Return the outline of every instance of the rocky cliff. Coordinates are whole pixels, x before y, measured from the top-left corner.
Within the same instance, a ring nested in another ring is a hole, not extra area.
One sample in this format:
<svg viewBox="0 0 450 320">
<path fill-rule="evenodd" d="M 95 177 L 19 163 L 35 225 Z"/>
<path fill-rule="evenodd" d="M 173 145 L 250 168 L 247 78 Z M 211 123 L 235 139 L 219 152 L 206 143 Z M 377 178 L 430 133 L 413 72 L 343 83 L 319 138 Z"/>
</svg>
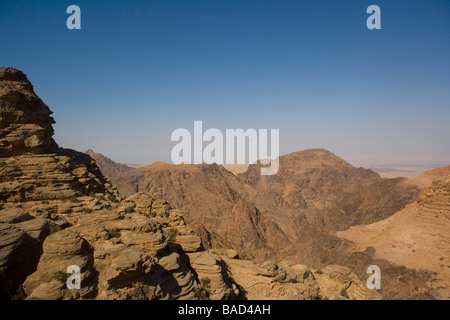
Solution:
<svg viewBox="0 0 450 320">
<path fill-rule="evenodd" d="M 198 298 L 207 296 L 190 264 L 186 253 L 201 249 L 200 239 L 187 228 L 181 215 L 175 211 L 164 201 L 155 201 L 148 196 L 139 194 L 127 199 L 122 198 L 100 171 L 91 156 L 76 151 L 59 148 L 52 137 L 53 133 L 51 111 L 36 95 L 31 84 L 22 72 L 12 68 L 0 68 L 0 271 L 0 294 L 1 298 L 10 297 L 17 290 L 15 298 L 44 299 L 139 299 Z M 71 264 L 81 267 L 82 289 L 70 290 L 66 287 L 67 269 Z"/>
</svg>

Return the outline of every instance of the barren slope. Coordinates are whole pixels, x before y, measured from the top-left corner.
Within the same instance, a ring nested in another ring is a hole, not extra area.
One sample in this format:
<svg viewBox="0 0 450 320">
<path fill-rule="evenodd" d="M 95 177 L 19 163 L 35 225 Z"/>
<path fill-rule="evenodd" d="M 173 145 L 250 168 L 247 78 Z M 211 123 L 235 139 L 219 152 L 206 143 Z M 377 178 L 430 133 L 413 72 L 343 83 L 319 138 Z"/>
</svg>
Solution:
<svg viewBox="0 0 450 320">
<path fill-rule="evenodd" d="M 363 251 L 369 247 L 375 248 L 374 258 L 382 259 L 417 270 L 427 270 L 438 274 L 432 284 L 432 288 L 448 287 L 450 283 L 450 176 L 450 166 L 426 172 L 416 178 L 411 179 L 410 183 L 418 184 L 422 186 L 428 184 L 427 188 L 423 189 L 418 200 L 392 216 L 384 220 L 364 226 L 355 226 L 345 231 L 337 232 L 337 235 L 343 239 L 353 242 L 355 246 L 352 250 Z"/>
<path fill-rule="evenodd" d="M 248 198 L 245 187 L 235 175 L 218 165 L 192 165 L 188 164 L 174 165 L 159 162 L 152 165 L 138 168 L 122 175 L 117 187 L 122 191 L 132 190 L 145 192 L 159 199 L 166 199 L 175 207 L 181 209 L 186 219 L 187 223 L 201 235 L 205 247 L 230 247 L 238 251 L 242 257 L 257 257 L 261 258 L 281 252 L 289 244 L 289 240 L 274 223 L 262 215 Z"/>
</svg>

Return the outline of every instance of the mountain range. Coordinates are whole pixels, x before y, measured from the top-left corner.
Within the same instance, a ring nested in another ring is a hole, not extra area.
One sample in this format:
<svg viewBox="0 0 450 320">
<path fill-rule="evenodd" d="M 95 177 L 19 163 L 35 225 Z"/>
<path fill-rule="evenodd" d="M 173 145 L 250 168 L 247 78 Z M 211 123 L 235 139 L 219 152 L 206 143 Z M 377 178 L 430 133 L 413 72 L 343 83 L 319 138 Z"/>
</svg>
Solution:
<svg viewBox="0 0 450 320">
<path fill-rule="evenodd" d="M 385 273 L 384 284 L 388 284 L 381 291 L 384 298 L 397 299 L 448 297 L 447 289 L 449 278 L 445 261 L 448 257 L 447 239 L 445 230 L 449 230 L 448 219 L 444 218 L 449 211 L 449 197 L 427 199 L 431 207 L 439 201 L 441 220 L 427 220 L 411 221 L 411 225 L 415 225 L 420 229 L 407 229 L 409 233 L 440 243 L 440 251 L 422 255 L 423 259 L 414 254 L 418 249 L 411 249 L 407 259 L 398 259 L 398 249 L 392 243 L 388 254 L 380 254 L 375 242 L 360 235 L 351 237 L 356 231 L 385 225 L 386 221 L 394 220 L 397 229 L 405 228 L 406 218 L 396 220 L 404 212 L 417 205 L 432 186 L 448 176 L 448 167 L 429 171 L 414 179 L 398 178 L 383 178 L 371 170 L 354 167 L 344 160 L 323 149 L 312 149 L 281 156 L 279 173 L 272 176 L 260 176 L 258 164 L 250 165 L 245 171 L 241 169 L 235 174 L 216 164 L 210 165 L 173 165 L 161 162 L 127 171 L 114 176 L 118 190 L 125 195 L 140 192 L 151 194 L 156 198 L 167 199 L 183 213 L 187 222 L 200 236 L 205 248 L 234 248 L 241 257 L 262 261 L 269 259 L 294 263 L 304 263 L 317 268 L 338 264 L 348 267 L 364 278 L 366 265 L 378 263 L 384 267 Z M 389 243 L 394 240 L 385 237 L 386 231 L 378 227 L 376 231 L 377 238 Z M 428 268 L 426 262 L 435 254 L 443 256 L 433 257 L 442 268 Z M 432 238 L 427 231 L 435 229 L 442 230 Z M 418 242 L 416 246 L 427 252 L 427 244 Z M 404 262 L 415 260 L 415 264 Z M 90 154 L 95 160 L 98 155 Z"/>
</svg>

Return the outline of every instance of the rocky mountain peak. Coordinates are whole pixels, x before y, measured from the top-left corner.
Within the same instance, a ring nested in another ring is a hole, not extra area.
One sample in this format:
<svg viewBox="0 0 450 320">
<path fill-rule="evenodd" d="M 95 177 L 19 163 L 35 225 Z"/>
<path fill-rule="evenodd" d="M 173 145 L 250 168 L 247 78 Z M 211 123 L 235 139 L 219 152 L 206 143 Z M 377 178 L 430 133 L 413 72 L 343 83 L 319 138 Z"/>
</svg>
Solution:
<svg viewBox="0 0 450 320">
<path fill-rule="evenodd" d="M 1 156 L 11 156 L 29 153 L 38 154 L 55 152 L 58 148 L 58 146 L 52 137 L 54 133 L 52 126 L 55 122 L 51 115 L 52 113 L 48 106 L 35 94 L 32 84 L 24 73 L 16 69 L 9 67 L 2 67 L 0 71 L 0 152 Z"/>
</svg>

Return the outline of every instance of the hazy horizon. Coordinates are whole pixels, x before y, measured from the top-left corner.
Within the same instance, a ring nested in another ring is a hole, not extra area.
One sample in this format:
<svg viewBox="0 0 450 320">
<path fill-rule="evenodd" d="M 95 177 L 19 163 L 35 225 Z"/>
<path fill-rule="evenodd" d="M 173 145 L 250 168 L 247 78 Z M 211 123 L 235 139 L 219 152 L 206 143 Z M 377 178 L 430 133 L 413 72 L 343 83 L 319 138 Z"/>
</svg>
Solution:
<svg viewBox="0 0 450 320">
<path fill-rule="evenodd" d="M 205 128 L 253 128 L 280 129 L 280 155 L 311 148 L 324 148 L 352 163 L 376 166 L 410 162 L 412 155 L 425 155 L 419 166 L 448 162 L 450 151 L 450 19 L 450 1 L 376 1 L 381 10 L 381 30 L 368 30 L 366 9 L 373 1 L 247 1 L 218 2 L 149 1 L 112 1 L 100 3 L 77 1 L 82 13 L 82 30 L 67 30 L 66 25 L 68 2 L 2 1 L 0 5 L 0 32 L 4 43 L 15 43 L 0 50 L 0 64 L 17 68 L 27 74 L 37 93 L 55 114 L 55 139 L 60 146 L 81 151 L 91 149 L 121 163 L 151 163 L 157 161 L 170 161 L 170 152 L 174 144 L 170 140 L 171 132 L 178 128 L 193 129 L 193 120 L 202 120 Z"/>
<path fill-rule="evenodd" d="M 328 150 L 329 151 L 348 162 L 355 167 L 362 167 L 368 169 L 372 169 L 376 171 L 381 171 L 386 170 L 387 173 L 392 172 L 396 173 L 396 175 L 403 175 L 407 177 L 411 177 L 419 174 L 425 171 L 436 168 L 450 165 L 450 154 L 419 154 L 409 153 L 376 154 L 372 153 L 360 154 L 338 154 Z M 159 159 L 137 162 L 118 161 L 117 159 L 112 159 L 108 154 L 101 154 L 116 162 L 131 166 L 146 166 L 158 162 L 162 162 L 171 163 L 170 159 Z M 283 156 L 292 152 L 279 155 Z M 84 152 L 88 150 L 76 150 Z M 95 150 L 89 149 L 95 152 L 100 153 Z M 302 150 L 298 150 L 293 152 L 304 151 Z"/>
</svg>

